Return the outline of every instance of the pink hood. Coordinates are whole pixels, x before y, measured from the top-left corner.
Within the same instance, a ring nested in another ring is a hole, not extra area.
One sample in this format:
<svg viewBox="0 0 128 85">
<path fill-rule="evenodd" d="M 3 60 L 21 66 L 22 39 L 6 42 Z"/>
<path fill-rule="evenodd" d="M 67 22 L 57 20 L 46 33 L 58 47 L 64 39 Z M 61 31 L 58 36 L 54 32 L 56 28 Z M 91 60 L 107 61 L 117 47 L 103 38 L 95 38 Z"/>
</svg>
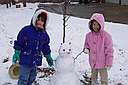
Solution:
<svg viewBox="0 0 128 85">
<path fill-rule="evenodd" d="M 103 14 L 95 13 L 94 13 L 91 18 L 90 21 L 92 20 L 96 20 L 101 26 L 101 29 L 99 30 L 103 30 L 104 28 L 104 22 L 105 22 Z"/>
</svg>

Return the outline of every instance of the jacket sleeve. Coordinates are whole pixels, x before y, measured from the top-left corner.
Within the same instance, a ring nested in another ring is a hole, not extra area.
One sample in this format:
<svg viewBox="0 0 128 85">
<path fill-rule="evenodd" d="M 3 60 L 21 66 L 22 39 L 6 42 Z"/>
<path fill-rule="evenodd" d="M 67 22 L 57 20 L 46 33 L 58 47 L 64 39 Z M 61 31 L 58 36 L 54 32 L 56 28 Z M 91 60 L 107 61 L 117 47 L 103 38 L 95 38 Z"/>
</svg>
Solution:
<svg viewBox="0 0 128 85">
<path fill-rule="evenodd" d="M 89 49 L 88 39 L 87 34 L 85 38 L 84 48 Z"/>
<path fill-rule="evenodd" d="M 51 53 L 51 50 L 49 45 L 50 41 L 49 35 L 46 33 L 47 37 L 45 42 L 43 46 L 42 53 L 43 51 L 43 55 L 47 55 Z"/>
<path fill-rule="evenodd" d="M 17 38 L 18 39 L 14 41 L 14 47 L 12 47 L 16 50 L 20 50 L 18 51 L 22 50 L 22 49 L 24 46 L 27 39 L 26 33 L 24 28 L 22 28 L 18 34 Z"/>
<path fill-rule="evenodd" d="M 106 62 L 106 66 L 112 66 L 113 58 L 113 45 L 111 36 L 107 33 L 106 33 L 105 37 L 106 35 L 105 39 L 105 43 L 104 47 L 105 45 L 105 50 Z"/>
</svg>

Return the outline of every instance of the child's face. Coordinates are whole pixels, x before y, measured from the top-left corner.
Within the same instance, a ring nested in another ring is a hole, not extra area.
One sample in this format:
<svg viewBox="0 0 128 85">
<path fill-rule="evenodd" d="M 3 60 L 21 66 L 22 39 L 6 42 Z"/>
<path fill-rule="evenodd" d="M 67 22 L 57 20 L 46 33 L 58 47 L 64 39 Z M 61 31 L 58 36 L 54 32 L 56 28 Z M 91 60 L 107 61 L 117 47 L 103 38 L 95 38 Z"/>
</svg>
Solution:
<svg viewBox="0 0 128 85">
<path fill-rule="evenodd" d="M 38 19 L 37 19 L 36 23 L 36 27 L 41 28 L 39 29 L 43 29 L 44 21 L 40 18 Z"/>
<path fill-rule="evenodd" d="M 98 22 L 97 21 L 93 21 L 92 26 L 94 32 L 98 32 L 100 30 L 100 26 Z"/>
</svg>

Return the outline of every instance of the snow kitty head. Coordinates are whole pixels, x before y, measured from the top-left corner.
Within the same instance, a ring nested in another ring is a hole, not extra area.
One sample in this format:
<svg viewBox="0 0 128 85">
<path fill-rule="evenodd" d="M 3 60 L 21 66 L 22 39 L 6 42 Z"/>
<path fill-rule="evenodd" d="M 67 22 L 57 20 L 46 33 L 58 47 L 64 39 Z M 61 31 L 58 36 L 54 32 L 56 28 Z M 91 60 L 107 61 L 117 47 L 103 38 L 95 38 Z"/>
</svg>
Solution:
<svg viewBox="0 0 128 85">
<path fill-rule="evenodd" d="M 71 72 L 75 70 L 73 70 L 74 68 L 74 60 L 72 56 L 71 55 L 72 51 L 71 50 L 71 43 L 65 43 L 61 44 L 59 51 L 59 54 L 56 60 L 55 65 L 55 66 L 57 70 L 57 72 L 61 72 L 65 73 L 66 72 Z"/>
<path fill-rule="evenodd" d="M 72 53 L 71 46 L 71 42 L 67 43 L 62 43 L 59 49 L 59 54 L 61 55 L 65 54 L 63 55 L 67 54 L 71 54 Z"/>
</svg>

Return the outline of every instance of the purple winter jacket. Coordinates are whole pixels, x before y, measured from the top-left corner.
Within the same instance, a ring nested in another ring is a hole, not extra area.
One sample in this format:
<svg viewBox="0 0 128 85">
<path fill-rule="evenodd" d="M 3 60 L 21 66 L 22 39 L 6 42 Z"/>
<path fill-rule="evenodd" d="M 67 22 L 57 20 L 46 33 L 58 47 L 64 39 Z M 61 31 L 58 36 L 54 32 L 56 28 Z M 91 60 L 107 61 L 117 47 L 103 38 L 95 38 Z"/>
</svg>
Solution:
<svg viewBox="0 0 128 85">
<path fill-rule="evenodd" d="M 89 61 L 91 68 L 95 69 L 99 69 L 104 68 L 107 66 L 112 66 L 113 56 L 113 48 L 112 39 L 110 35 L 110 34 L 105 31 L 104 30 L 104 17 L 103 15 L 98 13 L 94 13 L 91 18 L 90 21 L 92 20 L 96 20 L 101 26 L 101 28 L 99 32 L 96 32 L 92 31 L 86 34 L 85 42 L 84 44 L 84 48 L 88 48 L 90 52 L 89 53 Z"/>
</svg>

